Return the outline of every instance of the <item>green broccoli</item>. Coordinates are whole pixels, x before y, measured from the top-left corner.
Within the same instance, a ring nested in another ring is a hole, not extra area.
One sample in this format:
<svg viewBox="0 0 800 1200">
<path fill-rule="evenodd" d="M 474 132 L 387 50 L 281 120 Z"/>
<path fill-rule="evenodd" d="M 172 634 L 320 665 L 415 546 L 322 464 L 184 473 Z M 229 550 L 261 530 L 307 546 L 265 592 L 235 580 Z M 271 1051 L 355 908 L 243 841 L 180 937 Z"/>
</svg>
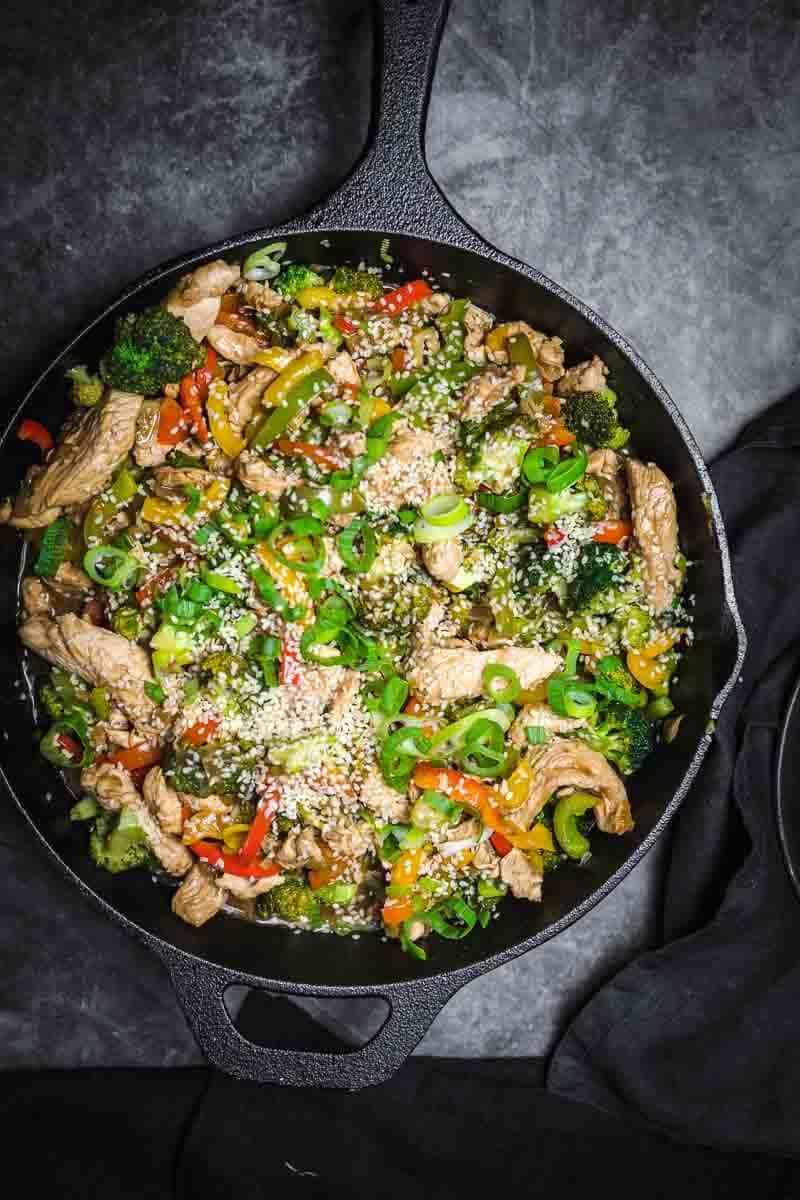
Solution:
<svg viewBox="0 0 800 1200">
<path fill-rule="evenodd" d="M 256 907 L 258 915 L 263 918 L 275 917 L 292 922 L 304 921 L 313 927 L 319 926 L 322 922 L 320 907 L 316 896 L 303 880 L 295 877 L 275 887 L 258 898 Z"/>
<path fill-rule="evenodd" d="M 375 299 L 382 295 L 383 289 L 380 276 L 365 270 L 358 270 L 345 266 L 337 267 L 331 280 L 331 285 L 334 291 L 341 294 L 353 294 L 358 293 L 365 294 Z"/>
<path fill-rule="evenodd" d="M 630 433 L 619 424 L 616 403 L 616 395 L 609 387 L 597 392 L 578 392 L 562 399 L 561 406 L 561 420 L 580 442 L 593 447 L 605 447 L 617 449 L 626 444 Z"/>
<path fill-rule="evenodd" d="M 113 387 L 130 392 L 151 395 L 158 395 L 166 384 L 177 382 L 185 375 L 200 366 L 205 356 L 203 349 L 196 343 L 184 322 L 156 304 L 138 313 L 130 313 L 118 320 L 114 344 L 101 360 L 100 371 L 102 379 Z"/>
<path fill-rule="evenodd" d="M 94 820 L 89 839 L 89 853 L 96 865 L 114 874 L 143 866 L 152 867 L 155 863 L 143 832 L 138 823 L 135 812 L 124 805 L 117 814 L 102 811 Z"/>
<path fill-rule="evenodd" d="M 586 505 L 584 510 L 590 521 L 596 522 L 606 519 L 608 505 L 604 495 L 601 481 L 594 475 L 584 474 L 574 485 L 575 491 L 586 496 Z"/>
<path fill-rule="evenodd" d="M 95 407 L 101 400 L 105 385 L 99 375 L 91 375 L 85 365 L 79 365 L 67 370 L 66 375 L 71 381 L 71 398 L 76 405 L 83 407 Z"/>
<path fill-rule="evenodd" d="M 568 596 L 571 606 L 577 610 L 583 609 L 598 597 L 622 581 L 627 561 L 625 554 L 614 544 L 587 542 L 581 548 L 578 558 L 575 574 L 569 585 Z M 565 494 L 557 492 L 557 497 Z"/>
<path fill-rule="evenodd" d="M 616 703 L 600 706 L 588 725 L 576 730 L 577 736 L 609 761 L 616 765 L 622 774 L 631 774 L 640 768 L 654 748 L 654 725 L 638 710 Z"/>
<path fill-rule="evenodd" d="M 275 290 L 285 297 L 292 297 L 305 288 L 322 285 L 324 282 L 321 276 L 308 265 L 299 263 L 292 263 L 282 269 L 273 286 Z"/>
<path fill-rule="evenodd" d="M 559 492 L 551 493 L 542 483 L 531 487 L 528 499 L 528 520 L 533 524 L 550 525 L 562 517 L 579 512 L 587 508 L 588 502 L 588 494 L 567 488 Z"/>
<path fill-rule="evenodd" d="M 489 431 L 471 453 L 462 451 L 458 453 L 454 480 L 457 486 L 466 493 L 474 493 L 482 483 L 498 493 L 510 490 L 518 478 L 522 462 L 529 444 L 528 438 L 516 435 L 510 428 Z"/>
</svg>

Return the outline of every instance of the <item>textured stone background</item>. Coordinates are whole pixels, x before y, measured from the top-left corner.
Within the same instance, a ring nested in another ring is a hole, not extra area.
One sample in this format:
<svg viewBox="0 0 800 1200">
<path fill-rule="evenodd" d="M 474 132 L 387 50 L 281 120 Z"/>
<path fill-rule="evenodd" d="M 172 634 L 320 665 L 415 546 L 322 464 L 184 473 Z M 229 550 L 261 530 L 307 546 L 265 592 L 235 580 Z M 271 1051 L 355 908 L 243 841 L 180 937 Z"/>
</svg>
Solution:
<svg viewBox="0 0 800 1200">
<path fill-rule="evenodd" d="M 429 120 L 428 149 L 432 171 L 456 206 L 488 239 L 540 267 L 600 311 L 631 340 L 672 391 L 707 455 L 722 449 L 745 419 L 800 384 L 794 300 L 800 283 L 797 188 L 800 171 L 800 11 L 795 3 L 585 0 L 454 0 L 442 47 Z M 10 407 L 46 356 L 130 279 L 161 260 L 195 246 L 299 212 L 342 177 L 359 152 L 367 127 L 371 52 L 369 8 L 360 0 L 229 0 L 121 5 L 104 0 L 42 5 L 10 0 L 4 14 L 3 137 L 6 165 L 0 219 L 6 266 L 3 313 L 4 401 Z M 0 812 L 0 1065 L 176 1064 L 197 1060 L 197 1052 L 160 968 L 123 934 L 95 916 L 38 854 L 14 813 Z M 559 939 L 463 990 L 436 1022 L 421 1048 L 430 1053 L 504 1055 L 541 1054 L 590 990 L 657 935 L 662 845 L 600 906 Z"/>
</svg>

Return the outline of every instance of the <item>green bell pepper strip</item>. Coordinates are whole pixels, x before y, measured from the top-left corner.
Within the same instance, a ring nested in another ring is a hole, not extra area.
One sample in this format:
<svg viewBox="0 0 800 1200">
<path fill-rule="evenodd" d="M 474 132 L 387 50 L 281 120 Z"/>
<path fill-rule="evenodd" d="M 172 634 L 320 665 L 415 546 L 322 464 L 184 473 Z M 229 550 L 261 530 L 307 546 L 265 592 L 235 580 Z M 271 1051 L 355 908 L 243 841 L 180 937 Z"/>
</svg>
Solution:
<svg viewBox="0 0 800 1200">
<path fill-rule="evenodd" d="M 64 560 L 67 550 L 70 532 L 70 519 L 62 515 L 46 527 L 34 565 L 34 573 L 38 576 L 44 578 L 53 577 Z"/>
<path fill-rule="evenodd" d="M 541 745 L 546 743 L 548 739 L 547 729 L 539 725 L 525 726 L 525 733 L 528 744 L 533 745 Z"/>
<path fill-rule="evenodd" d="M 354 883 L 347 883 L 335 882 L 316 889 L 315 896 L 324 903 L 344 905 L 350 903 L 354 898 L 358 889 L 358 885 Z"/>
<path fill-rule="evenodd" d="M 102 544 L 104 539 L 106 526 L 117 511 L 117 506 L 111 501 L 97 498 L 93 501 L 86 514 L 83 524 L 83 537 L 87 547 L 94 547 Z"/>
<path fill-rule="evenodd" d="M 477 914 L 459 896 L 454 895 L 436 908 L 425 911 L 421 918 L 440 936 L 449 940 L 459 940 L 467 936 L 473 929 L 477 922 Z M 456 918 L 461 921 L 461 925 L 452 924 L 448 918 Z"/>
<path fill-rule="evenodd" d="M 424 830 L 428 830 L 456 823 L 463 813 L 462 807 L 454 802 L 444 794 L 433 790 L 426 790 L 415 802 L 411 810 L 411 819 L 414 826 Z"/>
<path fill-rule="evenodd" d="M 577 818 L 596 806 L 599 798 L 587 792 L 577 791 L 558 800 L 555 807 L 553 817 L 553 829 L 557 842 L 568 856 L 577 861 L 585 860 L 590 851 L 590 843 L 577 827 Z"/>
<path fill-rule="evenodd" d="M 255 449 L 266 447 L 279 438 L 303 409 L 307 407 L 315 395 L 323 388 L 333 382 L 332 377 L 325 368 L 319 368 L 304 377 L 291 388 L 277 407 L 273 408 L 256 430 L 250 440 L 250 447 Z"/>
<path fill-rule="evenodd" d="M 127 552 L 109 545 L 101 545 L 88 550 L 84 557 L 83 568 L 93 581 L 112 591 L 119 591 L 131 586 L 134 578 L 141 565 L 137 559 Z"/>
<path fill-rule="evenodd" d="M 585 474 L 588 462 L 587 454 L 582 449 L 578 453 L 563 460 L 548 474 L 545 480 L 545 486 L 549 492 L 554 494 L 564 490 L 579 479 Z"/>
<path fill-rule="evenodd" d="M 55 722 L 41 740 L 39 747 L 41 754 L 54 765 L 61 768 L 69 767 L 82 768 L 90 764 L 94 759 L 94 753 L 89 745 L 86 727 L 76 719 L 70 719 L 67 715 Z M 76 758 L 69 747 L 76 744 L 80 750 L 80 757 Z M 62 737 L 66 741 L 66 745 L 61 741 Z"/>
</svg>

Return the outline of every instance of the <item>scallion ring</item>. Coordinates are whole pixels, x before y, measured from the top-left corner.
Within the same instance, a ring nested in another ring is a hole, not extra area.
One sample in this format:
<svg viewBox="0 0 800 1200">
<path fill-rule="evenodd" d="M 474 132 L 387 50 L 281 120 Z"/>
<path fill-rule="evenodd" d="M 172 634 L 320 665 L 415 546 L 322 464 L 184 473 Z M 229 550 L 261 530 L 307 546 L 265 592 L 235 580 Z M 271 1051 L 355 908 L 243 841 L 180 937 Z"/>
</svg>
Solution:
<svg viewBox="0 0 800 1200">
<path fill-rule="evenodd" d="M 512 668 L 500 663 L 489 663 L 483 670 L 483 690 L 489 699 L 502 703 L 513 703 L 520 694 L 522 687 L 518 676 Z"/>
<path fill-rule="evenodd" d="M 86 551 L 83 562 L 84 569 L 93 581 L 112 591 L 123 590 L 132 584 L 133 579 L 141 564 L 130 553 L 109 545 L 101 545 Z"/>
<path fill-rule="evenodd" d="M 368 521 L 364 518 L 357 518 L 336 536 L 336 545 L 346 568 L 356 574 L 366 574 L 372 566 L 377 555 L 377 544 L 374 532 Z M 360 540 L 361 546 L 360 553 L 356 546 Z"/>
<path fill-rule="evenodd" d="M 469 516 L 469 508 L 463 496 L 455 494 L 438 494 L 421 506 L 420 511 L 423 520 L 429 524 L 438 527 L 450 527 L 462 521 Z"/>
<path fill-rule="evenodd" d="M 276 277 L 280 271 L 280 262 L 287 249 L 287 242 L 273 242 L 251 253 L 245 260 L 242 267 L 242 273 L 245 279 L 259 282 Z"/>
<path fill-rule="evenodd" d="M 478 491 L 476 498 L 476 502 L 479 507 L 494 514 L 507 514 L 515 512 L 525 505 L 528 495 L 523 491 L 501 495 L 497 495 L 489 491 Z"/>
<path fill-rule="evenodd" d="M 388 680 L 384 686 L 380 702 L 381 711 L 389 718 L 396 716 L 402 709 L 406 702 L 409 692 L 409 686 L 407 681 L 396 675 Z"/>
<path fill-rule="evenodd" d="M 320 533 L 311 533 L 299 537 L 293 527 L 295 522 L 280 522 L 271 532 L 268 539 L 269 548 L 282 565 L 302 573 L 317 574 L 325 563 L 326 555 L 324 542 Z M 315 522 L 317 526 L 321 524 L 316 518 L 305 518 Z"/>
<path fill-rule="evenodd" d="M 535 484 L 544 482 L 552 469 L 558 464 L 560 455 L 557 446 L 545 446 L 529 449 L 522 460 L 522 473 L 527 482 Z"/>
<path fill-rule="evenodd" d="M 340 401 L 333 401 L 324 405 L 319 412 L 319 420 L 322 425 L 331 428 L 341 428 L 348 425 L 352 421 L 353 411 L 352 406 Z"/>
<path fill-rule="evenodd" d="M 474 522 L 474 515 L 468 511 L 466 516 L 457 522 L 447 526 L 434 525 L 425 520 L 422 516 L 418 517 L 412 529 L 412 534 L 415 542 L 422 545 L 430 544 L 456 537 L 468 530 Z"/>
</svg>

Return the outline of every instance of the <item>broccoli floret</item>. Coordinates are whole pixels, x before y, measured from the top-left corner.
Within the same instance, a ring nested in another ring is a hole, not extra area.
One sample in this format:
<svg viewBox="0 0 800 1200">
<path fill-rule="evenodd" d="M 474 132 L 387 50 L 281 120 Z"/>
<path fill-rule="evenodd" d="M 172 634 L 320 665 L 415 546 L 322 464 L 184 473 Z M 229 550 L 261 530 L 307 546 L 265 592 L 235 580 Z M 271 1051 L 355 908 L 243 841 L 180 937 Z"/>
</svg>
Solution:
<svg viewBox="0 0 800 1200">
<path fill-rule="evenodd" d="M 374 298 L 381 297 L 383 289 L 380 277 L 370 272 L 359 270 L 345 266 L 337 267 L 331 280 L 331 285 L 336 293 L 349 294 L 362 293 Z"/>
<path fill-rule="evenodd" d="M 96 865 L 114 874 L 144 866 L 153 867 L 154 861 L 143 832 L 132 809 L 123 806 L 117 815 L 103 811 L 95 818 L 89 837 L 89 853 Z"/>
<path fill-rule="evenodd" d="M 631 774 L 640 768 L 654 748 L 654 725 L 637 709 L 633 709 L 620 704 L 613 703 L 597 709 L 597 714 L 590 724 L 576 731 L 579 737 L 608 760 L 617 766 L 622 774 Z"/>
<path fill-rule="evenodd" d="M 195 341 L 184 322 L 157 304 L 138 313 L 130 313 L 118 320 L 114 344 L 101 360 L 100 371 L 102 379 L 113 387 L 130 392 L 151 395 L 159 394 L 166 384 L 176 382 L 201 364 L 206 354 Z"/>
<path fill-rule="evenodd" d="M 559 518 L 582 511 L 587 508 L 588 498 L 585 492 L 574 491 L 568 488 L 556 493 L 549 492 L 544 485 L 537 484 L 530 488 L 528 503 L 528 519 L 530 523 L 548 525 L 556 522 Z"/>
<path fill-rule="evenodd" d="M 313 314 L 299 307 L 292 308 L 292 310 L 287 322 L 288 327 L 294 332 L 301 343 L 312 343 L 318 340 L 320 336 L 320 322 Z"/>
<path fill-rule="evenodd" d="M 596 522 L 606 519 L 608 505 L 603 493 L 602 485 L 599 479 L 594 475 L 584 474 L 574 486 L 577 493 L 585 495 L 586 501 L 585 512 L 590 521 Z"/>
<path fill-rule="evenodd" d="M 99 375 L 91 375 L 85 365 L 79 365 L 70 369 L 65 373 L 72 383 L 71 392 L 71 398 L 76 405 L 84 407 L 94 407 L 101 401 L 105 385 Z"/>
<path fill-rule="evenodd" d="M 458 454 L 454 480 L 459 488 L 468 493 L 474 493 L 482 483 L 492 490 L 499 493 L 512 489 L 517 478 L 529 443 L 527 438 L 515 435 L 513 430 L 501 429 L 488 432 L 481 440 L 478 447 L 470 453 L 462 451 Z"/>
<path fill-rule="evenodd" d="M 622 581 L 626 563 L 626 556 L 616 545 L 604 543 L 587 542 L 582 547 L 579 554 L 575 575 L 569 584 L 568 595 L 571 606 L 577 610 L 583 609 L 598 597 Z"/>
<path fill-rule="evenodd" d="M 555 572 L 549 573 L 532 559 L 522 571 L 505 566 L 499 568 L 489 586 L 487 598 L 494 620 L 496 630 L 500 637 L 525 645 L 530 645 L 541 641 L 544 625 L 553 613 L 558 611 L 555 600 L 545 596 L 550 592 L 557 597 L 559 585 L 563 588 L 563 580 L 559 580 Z"/>
<path fill-rule="evenodd" d="M 299 263 L 292 263 L 283 268 L 273 284 L 273 288 L 285 297 L 293 297 L 300 291 L 306 288 L 323 284 L 323 278 L 308 265 Z"/>
<path fill-rule="evenodd" d="M 595 447 L 621 448 L 627 441 L 630 433 L 619 424 L 616 403 L 616 395 L 609 387 L 597 392 L 578 392 L 564 398 L 561 403 L 561 421 L 584 444 Z"/>
<path fill-rule="evenodd" d="M 258 898 L 257 905 L 258 915 L 264 918 L 277 917 L 286 921 L 296 922 L 301 921 L 306 922 L 313 927 L 321 924 L 322 918 L 318 901 L 311 889 L 299 878 L 291 878 Z"/>
</svg>

